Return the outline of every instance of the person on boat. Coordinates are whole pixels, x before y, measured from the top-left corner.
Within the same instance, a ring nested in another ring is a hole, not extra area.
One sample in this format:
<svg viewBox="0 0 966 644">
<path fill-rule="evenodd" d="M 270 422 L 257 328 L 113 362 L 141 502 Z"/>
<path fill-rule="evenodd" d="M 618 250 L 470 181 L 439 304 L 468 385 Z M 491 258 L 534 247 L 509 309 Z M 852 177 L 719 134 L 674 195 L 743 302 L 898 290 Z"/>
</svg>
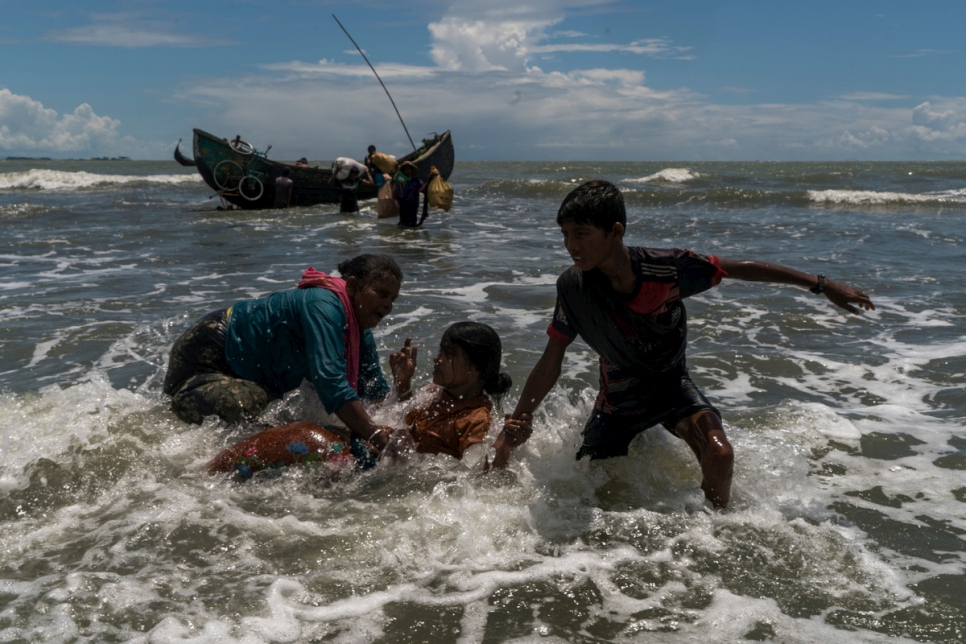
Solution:
<svg viewBox="0 0 966 644">
<path fill-rule="evenodd" d="M 295 161 L 293 165 L 297 167 L 309 167 L 309 165 L 308 161 L 306 157 L 301 157 L 301 158 L 296 161 Z"/>
<path fill-rule="evenodd" d="M 579 336 L 600 356 L 600 389 L 592 416 L 586 423 L 577 458 L 603 459 L 627 455 L 630 442 L 640 433 L 658 424 L 687 443 L 699 461 L 702 473 L 701 490 L 714 507 L 725 507 L 729 500 L 734 453 L 723 429 L 720 413 L 691 380 L 685 358 L 687 340 L 686 315 L 683 299 L 717 286 L 724 278 L 792 285 L 826 296 L 832 303 L 852 313 L 875 309 L 868 295 L 845 284 L 778 265 L 751 260 L 737 261 L 681 249 L 661 249 L 624 246 L 625 208 L 621 191 L 608 181 L 596 180 L 581 185 L 565 197 L 555 218 L 563 234 L 564 245 L 574 262 L 557 280 L 557 304 L 547 332 L 549 338 L 545 350 L 530 373 L 512 417 L 531 415 L 559 378 L 566 348 Z M 515 444 L 518 438 L 510 435 L 508 441 Z"/>
<path fill-rule="evenodd" d="M 473 322 L 458 322 L 444 332 L 434 364 L 432 383 L 413 396 L 410 383 L 416 368 L 417 347 L 408 338 L 401 351 L 390 356 L 395 388 L 400 401 L 408 401 L 402 428 L 378 430 L 388 432 L 390 438 L 384 453 L 399 458 L 412 451 L 429 454 L 446 454 L 460 460 L 470 447 L 483 443 L 492 426 L 493 397 L 498 401 L 509 389 L 512 383 L 509 375 L 500 372 L 501 344 L 498 334 L 489 325 Z M 374 464 L 369 455 L 378 450 L 346 449 L 347 441 L 335 428 L 327 429 L 311 423 L 299 422 L 270 428 L 237 443 L 219 453 L 208 465 L 209 473 L 232 472 L 246 479 L 255 472 L 266 468 L 321 461 L 339 464 L 349 461 L 351 466 L 365 468 Z M 505 436 L 491 447 L 493 459 L 484 458 L 484 469 L 506 467 L 511 450 Z M 531 419 L 525 417 L 511 422 L 506 432 L 528 433 Z"/>
<path fill-rule="evenodd" d="M 418 176 L 418 167 L 410 161 L 405 161 L 400 164 L 396 175 L 393 180 L 393 196 L 399 204 L 399 226 L 416 228 L 422 225 L 429 213 L 428 206 L 428 199 L 425 194 L 428 183 L 421 180 Z M 421 194 L 424 194 L 422 212 L 421 216 L 417 219 Z"/>
<path fill-rule="evenodd" d="M 395 261 L 387 255 L 363 254 L 338 264 L 339 278 L 309 268 L 304 272 L 297 288 L 280 291 L 262 298 L 240 301 L 204 316 L 177 339 L 172 348 L 162 390 L 171 397 L 171 410 L 184 422 L 201 423 L 205 416 L 215 415 L 231 423 L 256 419 L 270 402 L 299 387 L 303 379 L 310 381 L 327 412 L 335 414 L 353 435 L 381 450 L 389 440 L 389 432 L 380 432 L 360 401 L 383 399 L 390 390 L 381 370 L 372 329 L 391 312 L 402 282 L 402 273 Z"/>
<path fill-rule="evenodd" d="M 280 176 L 275 179 L 274 208 L 286 208 L 290 206 L 294 181 L 290 178 L 291 172 L 288 167 L 282 169 Z"/>
<path fill-rule="evenodd" d="M 362 164 L 350 158 L 340 157 L 333 164 L 329 181 L 330 185 L 337 185 L 341 188 L 340 214 L 355 214 L 359 213 L 358 199 L 356 195 L 356 190 L 360 184 L 373 185 L 373 180 L 367 168 Z"/>
</svg>

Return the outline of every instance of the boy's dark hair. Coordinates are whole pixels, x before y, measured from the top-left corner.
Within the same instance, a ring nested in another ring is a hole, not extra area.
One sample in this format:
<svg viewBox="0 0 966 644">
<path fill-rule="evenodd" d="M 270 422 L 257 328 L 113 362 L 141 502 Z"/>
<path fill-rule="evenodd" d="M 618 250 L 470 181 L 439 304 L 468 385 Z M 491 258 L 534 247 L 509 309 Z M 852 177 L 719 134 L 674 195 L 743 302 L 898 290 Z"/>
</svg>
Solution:
<svg viewBox="0 0 966 644">
<path fill-rule="evenodd" d="M 565 197 L 558 211 L 556 221 L 559 226 L 568 221 L 581 225 L 591 225 L 607 231 L 611 230 L 614 223 L 619 223 L 626 228 L 626 212 L 622 194 L 616 186 L 605 180 L 598 179 L 587 182 L 576 188 Z"/>
<path fill-rule="evenodd" d="M 500 372 L 502 349 L 500 338 L 493 328 L 485 324 L 467 321 L 456 323 L 447 328 L 442 337 L 440 344 L 444 352 L 451 353 L 453 348 L 458 348 L 464 352 L 470 362 L 480 372 L 483 382 L 483 388 L 486 393 L 498 398 L 508 392 L 513 382 L 508 374 Z"/>
<path fill-rule="evenodd" d="M 362 285 L 367 285 L 389 274 L 393 275 L 402 283 L 403 275 L 401 270 L 393 258 L 387 255 L 363 254 L 342 262 L 338 266 L 339 273 L 344 280 L 354 276 Z"/>
</svg>

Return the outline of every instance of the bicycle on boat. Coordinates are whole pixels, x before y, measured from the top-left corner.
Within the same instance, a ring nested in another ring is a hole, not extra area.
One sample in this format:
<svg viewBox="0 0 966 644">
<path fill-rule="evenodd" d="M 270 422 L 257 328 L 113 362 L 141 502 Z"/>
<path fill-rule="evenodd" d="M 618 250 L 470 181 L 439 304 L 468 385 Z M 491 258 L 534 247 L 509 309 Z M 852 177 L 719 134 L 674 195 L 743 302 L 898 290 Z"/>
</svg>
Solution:
<svg viewBox="0 0 966 644">
<path fill-rule="evenodd" d="M 229 145 L 234 152 L 248 158 L 244 165 L 232 159 L 225 159 L 217 163 L 213 170 L 213 178 L 220 191 L 220 195 L 239 195 L 250 201 L 256 201 L 261 198 L 264 193 L 264 181 L 268 179 L 266 173 L 260 170 L 261 163 L 260 159 L 266 159 L 271 146 L 263 152 L 259 152 L 255 147 L 246 141 L 240 139 L 240 134 L 233 140 L 229 141 Z"/>
</svg>

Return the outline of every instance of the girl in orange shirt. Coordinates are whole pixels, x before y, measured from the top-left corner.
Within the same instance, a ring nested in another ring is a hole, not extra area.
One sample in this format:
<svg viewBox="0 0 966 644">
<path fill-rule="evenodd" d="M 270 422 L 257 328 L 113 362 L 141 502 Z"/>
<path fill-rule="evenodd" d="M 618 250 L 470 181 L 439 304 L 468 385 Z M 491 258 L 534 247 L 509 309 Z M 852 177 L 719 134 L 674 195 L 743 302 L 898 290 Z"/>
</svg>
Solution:
<svg viewBox="0 0 966 644">
<path fill-rule="evenodd" d="M 441 340 L 439 353 L 434 359 L 433 382 L 412 397 L 410 383 L 416 367 L 417 349 L 408 338 L 402 351 L 390 355 L 390 364 L 400 400 L 414 399 L 405 416 L 405 428 L 382 427 L 365 442 L 358 439 L 347 441 L 331 431 L 311 423 L 299 422 L 271 428 L 233 445 L 216 456 L 208 465 L 209 473 L 234 472 L 245 479 L 260 469 L 317 461 L 365 467 L 370 466 L 381 453 L 401 458 L 411 451 L 434 454 L 447 454 L 460 460 L 467 448 L 484 441 L 491 427 L 493 403 L 490 396 L 499 399 L 508 391 L 512 383 L 509 375 L 500 371 L 502 350 L 499 335 L 488 325 L 472 322 L 461 322 L 448 327 Z M 484 469 L 505 467 L 513 444 L 526 440 L 531 431 L 531 416 L 506 422 L 503 434 L 493 445 L 493 460 L 485 459 Z M 380 432 L 388 434 L 379 450 L 372 442 Z"/>
</svg>

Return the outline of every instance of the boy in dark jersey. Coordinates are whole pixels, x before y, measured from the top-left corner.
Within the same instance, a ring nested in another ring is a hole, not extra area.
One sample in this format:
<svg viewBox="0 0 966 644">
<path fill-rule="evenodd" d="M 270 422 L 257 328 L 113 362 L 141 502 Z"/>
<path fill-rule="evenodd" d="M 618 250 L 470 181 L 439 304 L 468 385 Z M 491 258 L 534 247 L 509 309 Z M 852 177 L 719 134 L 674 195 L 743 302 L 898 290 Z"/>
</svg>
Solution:
<svg viewBox="0 0 966 644">
<path fill-rule="evenodd" d="M 719 413 L 690 379 L 685 357 L 687 333 L 684 299 L 718 285 L 723 278 L 779 283 L 804 287 L 854 314 L 875 308 L 867 295 L 847 285 L 778 265 L 751 260 L 736 261 L 686 250 L 627 247 L 623 241 L 626 219 L 622 193 L 608 181 L 594 180 L 575 189 L 564 199 L 556 217 L 574 265 L 557 280 L 557 301 L 544 352 L 531 372 L 511 418 L 530 416 L 558 380 L 566 348 L 579 334 L 600 356 L 600 389 L 593 414 L 583 430 L 583 443 L 576 456 L 597 459 L 626 455 L 632 438 L 657 423 L 688 443 L 700 463 L 703 477 L 701 486 L 707 499 L 717 508 L 728 505 L 733 465 L 733 450 L 723 430 Z M 503 440 L 514 446 L 524 443 L 530 433 L 505 426 Z"/>
</svg>

